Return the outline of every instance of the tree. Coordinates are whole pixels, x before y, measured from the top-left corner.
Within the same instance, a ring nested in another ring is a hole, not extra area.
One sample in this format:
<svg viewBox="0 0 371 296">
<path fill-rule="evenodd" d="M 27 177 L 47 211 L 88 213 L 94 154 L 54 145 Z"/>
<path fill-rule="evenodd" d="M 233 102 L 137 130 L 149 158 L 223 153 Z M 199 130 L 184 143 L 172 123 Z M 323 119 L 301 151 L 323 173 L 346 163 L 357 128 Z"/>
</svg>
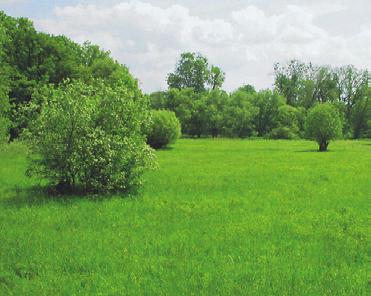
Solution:
<svg viewBox="0 0 371 296">
<path fill-rule="evenodd" d="M 3 46 L 6 41 L 6 36 L 4 27 L 0 24 L 0 143 L 8 140 L 9 136 L 10 121 L 9 118 L 10 106 L 8 94 L 9 90 L 8 65 L 5 63 L 4 58 Z"/>
<path fill-rule="evenodd" d="M 88 192 L 107 191 L 124 191 L 135 188 L 141 184 L 141 176 L 146 169 L 151 167 L 153 160 L 152 150 L 146 145 L 146 140 L 143 130 L 149 128 L 150 120 L 147 100 L 128 89 L 122 83 L 111 87 L 103 81 L 97 80 L 93 84 L 88 85 L 80 81 L 71 82 L 67 81 L 58 88 L 51 86 L 44 87 L 39 93 L 40 99 L 43 103 L 40 114 L 30 125 L 25 134 L 31 153 L 28 175 L 34 175 L 50 181 L 51 185 L 56 185 L 59 190 L 75 191 L 78 187 Z"/>
<path fill-rule="evenodd" d="M 6 93 L 11 104 L 10 117 L 12 124 L 10 132 L 12 139 L 16 138 L 28 124 L 29 120 L 22 115 L 23 107 L 31 101 L 34 93 L 45 85 L 50 84 L 57 86 L 67 79 L 78 79 L 88 83 L 93 83 L 94 79 L 100 78 L 112 85 L 121 83 L 141 96 L 137 81 L 131 76 L 126 66 L 120 64 L 111 58 L 110 53 L 88 42 L 80 45 L 63 36 L 54 36 L 36 31 L 31 21 L 25 18 L 15 18 L 7 16 L 4 12 L 0 12 L 1 65 L 0 74 L 2 89 L 7 89 Z"/>
<path fill-rule="evenodd" d="M 351 124 L 352 122 L 353 130 L 353 138 L 357 139 L 366 136 L 368 132 L 368 121 L 369 121 L 371 117 L 369 112 L 371 103 L 369 95 L 365 95 L 365 97 L 361 99 L 359 99 L 352 109 Z"/>
<path fill-rule="evenodd" d="M 249 97 L 251 94 L 241 90 L 240 90 L 230 95 L 229 99 L 225 108 L 224 115 L 224 132 L 227 136 L 244 138 L 253 135 L 255 131 L 255 127 L 254 120 L 259 112 L 259 108 L 252 105 Z"/>
<path fill-rule="evenodd" d="M 306 119 L 305 125 L 305 129 L 307 138 L 317 141 L 319 145 L 319 151 L 326 151 L 329 144 L 330 140 L 335 139 L 341 136 L 342 132 L 342 122 L 340 118 L 339 114 L 337 110 L 332 104 L 328 103 L 321 103 L 318 104 L 310 110 Z"/>
<path fill-rule="evenodd" d="M 5 142 L 9 140 L 9 131 L 11 122 L 10 122 L 9 118 L 10 106 L 9 99 L 7 94 L 7 90 L 4 86 L 0 85 L 0 143 Z"/>
<path fill-rule="evenodd" d="M 286 98 L 287 104 L 295 106 L 299 104 L 300 100 L 300 95 L 302 91 L 303 87 L 303 82 L 310 76 L 313 69 L 312 64 L 307 65 L 297 60 L 293 60 L 285 65 L 281 65 L 277 62 L 274 66 L 275 74 L 275 86 L 278 92 Z"/>
<path fill-rule="evenodd" d="M 193 88 L 179 89 L 172 88 L 165 92 L 158 92 L 151 95 L 152 106 L 156 107 L 156 109 L 166 109 L 175 112 L 176 116 L 179 120 L 181 124 L 183 134 L 199 137 L 207 132 L 207 119 L 206 115 L 207 107 L 203 95 L 205 93 L 197 93 Z"/>
<path fill-rule="evenodd" d="M 216 89 L 218 90 L 212 90 L 203 94 L 203 98 L 202 99 L 207 107 L 204 115 L 206 123 L 206 134 L 210 135 L 213 137 L 217 137 L 223 133 L 223 127 L 225 115 L 225 109 L 228 102 L 229 96 L 225 91 Z"/>
<path fill-rule="evenodd" d="M 225 79 L 225 75 L 219 67 L 213 66 L 209 67 L 208 59 L 200 54 L 188 52 L 181 54 L 180 60 L 177 62 L 176 67 L 174 73 L 170 73 L 167 78 L 167 81 L 169 88 L 183 89 L 186 88 L 192 88 L 198 93 L 205 91 L 208 84 L 212 89 L 216 89 L 221 87 Z"/>
<path fill-rule="evenodd" d="M 147 143 L 152 147 L 156 149 L 164 147 L 170 144 L 174 144 L 181 134 L 181 128 L 179 120 L 176 117 L 174 112 L 165 110 L 153 110 L 152 113 L 152 122 L 147 139 Z"/>
<path fill-rule="evenodd" d="M 249 97 L 250 101 L 253 106 L 257 107 L 259 111 L 254 117 L 254 123 L 258 136 L 263 136 L 269 133 L 273 128 L 277 127 L 277 119 L 279 107 L 285 104 L 285 98 L 275 91 L 267 90 L 263 90 Z"/>
<path fill-rule="evenodd" d="M 237 91 L 241 91 L 245 92 L 249 94 L 255 94 L 256 92 L 255 87 L 249 84 L 245 84 L 247 85 L 244 85 L 240 87 L 239 87 Z"/>
<path fill-rule="evenodd" d="M 357 69 L 353 66 L 345 66 L 337 69 L 339 96 L 339 101 L 345 105 L 345 109 L 344 114 L 345 114 L 346 132 L 353 132 L 353 138 L 359 138 L 363 131 L 360 129 L 364 129 L 364 116 L 365 114 L 363 106 L 367 105 L 367 83 L 368 71 L 360 70 Z"/>
<path fill-rule="evenodd" d="M 299 121 L 300 117 L 298 109 L 292 106 L 284 104 L 278 108 L 277 123 L 277 127 L 274 128 L 269 135 L 272 138 L 279 139 L 281 138 L 286 139 L 293 139 L 298 137 L 299 133 Z"/>
<path fill-rule="evenodd" d="M 214 66 L 211 66 L 209 77 L 209 81 L 208 82 L 212 90 L 215 90 L 221 88 L 225 80 L 225 74 L 219 67 L 212 65 Z"/>
<path fill-rule="evenodd" d="M 334 102 L 337 100 L 339 91 L 337 87 L 338 81 L 338 77 L 335 72 L 331 67 L 327 66 L 321 66 L 315 68 L 314 79 L 314 83 L 313 96 L 316 102 L 324 103 L 327 102 Z"/>
</svg>

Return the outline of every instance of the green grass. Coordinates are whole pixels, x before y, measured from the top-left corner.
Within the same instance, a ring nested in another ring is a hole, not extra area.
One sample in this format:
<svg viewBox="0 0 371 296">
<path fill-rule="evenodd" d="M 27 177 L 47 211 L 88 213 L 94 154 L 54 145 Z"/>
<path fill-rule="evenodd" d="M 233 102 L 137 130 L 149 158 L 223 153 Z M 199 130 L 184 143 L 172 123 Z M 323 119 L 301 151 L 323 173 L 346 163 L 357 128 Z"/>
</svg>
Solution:
<svg viewBox="0 0 371 296">
<path fill-rule="evenodd" d="M 30 190 L 37 182 L 23 176 L 26 164 L 24 147 L 20 144 L 0 147 L 0 295 L 367 295 L 367 221 L 368 217 L 367 200 L 371 191 L 370 177 L 371 141 L 340 141 L 331 143 L 327 153 L 316 153 L 317 144 L 305 141 L 193 140 L 181 140 L 171 148 L 158 151 L 159 170 L 147 173 L 145 187 L 137 197 L 125 198 L 114 196 L 93 199 L 85 197 L 51 198 Z"/>
</svg>

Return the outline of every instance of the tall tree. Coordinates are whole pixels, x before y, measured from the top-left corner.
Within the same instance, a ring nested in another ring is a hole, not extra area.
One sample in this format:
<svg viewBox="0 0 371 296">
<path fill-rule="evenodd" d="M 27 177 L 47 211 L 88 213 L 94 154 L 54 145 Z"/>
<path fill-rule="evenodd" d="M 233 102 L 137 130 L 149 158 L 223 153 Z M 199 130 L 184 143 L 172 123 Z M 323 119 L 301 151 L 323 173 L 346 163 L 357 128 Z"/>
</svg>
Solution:
<svg viewBox="0 0 371 296">
<path fill-rule="evenodd" d="M 225 74 L 219 67 L 212 65 L 210 71 L 209 80 L 208 82 L 212 90 L 215 90 L 221 88 L 225 80 Z"/>
<path fill-rule="evenodd" d="M 244 85 L 240 87 L 239 87 L 237 91 L 241 91 L 246 93 L 248 94 L 252 94 L 256 93 L 255 87 L 249 84 L 246 84 Z"/>
<path fill-rule="evenodd" d="M 368 71 L 358 69 L 353 66 L 345 66 L 337 69 L 339 96 L 339 101 L 345 104 L 345 111 L 346 129 L 349 131 L 353 130 L 353 137 L 359 137 L 362 132 L 359 131 L 360 125 L 360 121 L 358 120 L 352 121 L 352 117 L 355 113 L 353 109 L 357 104 L 357 109 L 358 115 L 365 114 L 364 109 L 361 105 L 365 105 L 367 109 L 368 102 L 367 83 L 368 75 Z"/>
<path fill-rule="evenodd" d="M 8 66 L 4 59 L 5 57 L 3 49 L 3 46 L 6 40 L 5 29 L 0 22 L 0 142 L 8 140 L 9 136 L 9 130 L 10 124 L 9 115 L 10 107 L 8 94 L 9 88 Z"/>
<path fill-rule="evenodd" d="M 274 128 L 277 126 L 277 120 L 279 111 L 279 107 L 285 104 L 285 98 L 277 92 L 269 90 L 265 90 L 259 92 L 254 95 L 249 97 L 253 106 L 258 107 L 259 111 L 254 118 L 254 122 L 256 130 L 259 136 L 263 136 L 270 132 Z"/>
<path fill-rule="evenodd" d="M 225 75 L 219 67 L 213 66 L 210 67 L 207 58 L 199 54 L 194 53 L 190 52 L 182 53 L 180 59 L 177 63 L 175 71 L 169 74 L 167 78 L 167 83 L 170 88 L 182 89 L 187 88 L 192 88 L 198 93 L 202 92 L 206 90 L 208 85 L 212 89 L 216 89 L 221 87 L 225 79 Z"/>
<path fill-rule="evenodd" d="M 275 77 L 275 86 L 278 91 L 287 98 L 287 104 L 295 106 L 299 104 L 300 100 L 300 95 L 302 91 L 303 85 L 303 81 L 307 80 L 313 70 L 313 66 L 310 64 L 307 65 L 297 60 L 291 60 L 288 64 L 284 65 L 277 63 L 274 65 Z"/>
</svg>

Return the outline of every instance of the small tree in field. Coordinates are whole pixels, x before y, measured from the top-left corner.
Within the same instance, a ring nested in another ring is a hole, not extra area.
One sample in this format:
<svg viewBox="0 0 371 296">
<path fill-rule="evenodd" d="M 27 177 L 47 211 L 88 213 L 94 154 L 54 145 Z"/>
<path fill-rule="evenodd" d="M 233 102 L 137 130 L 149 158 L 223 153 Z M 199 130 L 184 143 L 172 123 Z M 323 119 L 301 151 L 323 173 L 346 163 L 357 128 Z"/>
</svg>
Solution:
<svg viewBox="0 0 371 296">
<path fill-rule="evenodd" d="M 319 145 L 319 151 L 326 151 L 330 140 L 338 138 L 342 135 L 342 122 L 338 112 L 336 108 L 332 105 L 328 103 L 325 103 L 317 105 L 310 110 L 306 119 L 305 126 L 305 130 L 307 138 L 317 141 Z"/>
<path fill-rule="evenodd" d="M 179 121 L 174 112 L 165 110 L 153 110 L 152 113 L 152 122 L 151 129 L 150 127 L 147 141 L 150 146 L 156 149 L 163 147 L 169 144 L 175 143 L 176 140 L 180 137 L 181 133 L 181 126 Z"/>
<path fill-rule="evenodd" d="M 39 92 L 38 99 L 43 101 L 40 115 L 33 121 L 25 135 L 29 143 L 31 160 L 28 170 L 28 175 L 35 175 L 48 180 L 60 190 L 69 191 L 79 188 L 89 192 L 108 191 L 126 191 L 140 184 L 140 178 L 145 169 L 150 167 L 153 162 L 153 152 L 146 143 L 144 131 L 150 123 L 148 104 L 146 99 L 121 84 L 111 88 L 102 81 L 95 81 L 91 86 L 79 81 L 72 82 L 68 81 L 58 88 L 48 87 Z"/>
</svg>

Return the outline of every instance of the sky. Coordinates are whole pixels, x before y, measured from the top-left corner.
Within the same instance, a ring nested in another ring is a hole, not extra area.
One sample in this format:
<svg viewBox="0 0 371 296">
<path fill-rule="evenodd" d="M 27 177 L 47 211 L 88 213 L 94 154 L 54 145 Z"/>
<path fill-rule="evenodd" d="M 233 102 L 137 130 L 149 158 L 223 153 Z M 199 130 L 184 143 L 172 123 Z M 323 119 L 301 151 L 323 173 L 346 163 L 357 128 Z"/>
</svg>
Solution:
<svg viewBox="0 0 371 296">
<path fill-rule="evenodd" d="M 199 52 L 207 57 L 210 63 L 219 66 L 226 74 L 225 89 L 231 91 L 244 84 L 251 84 L 260 89 L 272 87 L 274 78 L 273 67 L 275 62 L 284 63 L 293 59 L 335 66 L 352 64 L 360 68 L 371 69 L 371 0 L 182 0 L 14 0 L 0 0 L 0 9 L 13 16 L 22 16 L 31 18 L 38 30 L 56 35 L 63 34 L 75 41 L 81 43 L 88 40 L 111 52 L 113 57 L 127 66 L 140 83 L 141 88 L 147 92 L 166 89 L 166 75 L 174 70 L 175 64 L 181 53 L 186 51 Z"/>
</svg>

